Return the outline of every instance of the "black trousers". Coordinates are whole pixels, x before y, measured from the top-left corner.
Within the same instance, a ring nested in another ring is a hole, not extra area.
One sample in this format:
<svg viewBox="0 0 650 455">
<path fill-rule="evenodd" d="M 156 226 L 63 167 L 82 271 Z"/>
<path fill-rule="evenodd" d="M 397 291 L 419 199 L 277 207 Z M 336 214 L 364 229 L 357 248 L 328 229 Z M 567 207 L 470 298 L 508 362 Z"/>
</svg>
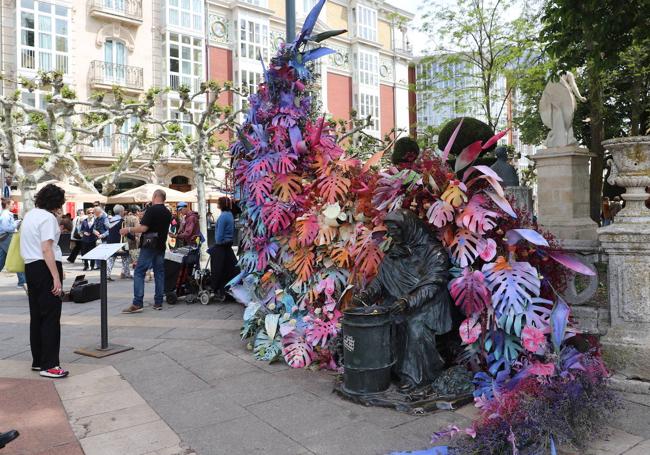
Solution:
<svg viewBox="0 0 650 455">
<path fill-rule="evenodd" d="M 28 288 L 28 294 L 30 313 L 30 342 L 33 361 L 31 366 L 38 367 L 44 370 L 59 366 L 60 334 L 60 321 L 62 305 L 61 297 L 52 294 L 53 280 L 50 272 L 44 260 L 39 260 L 25 265 L 25 271 Z M 61 262 L 56 262 L 60 278 L 63 274 Z"/>
<path fill-rule="evenodd" d="M 74 240 L 75 244 L 68 257 L 68 261 L 72 263 L 74 263 L 77 257 L 81 250 L 82 246 L 82 242 L 79 240 Z"/>
<path fill-rule="evenodd" d="M 210 264 L 211 272 L 211 285 L 213 292 L 224 292 L 225 285 L 237 275 L 237 260 L 232 247 L 232 243 L 228 244 L 214 245 L 210 248 L 210 254 L 211 260 Z"/>
<path fill-rule="evenodd" d="M 81 252 L 82 256 L 89 252 L 90 251 L 95 248 L 96 244 L 96 242 L 81 242 Z M 95 266 L 95 261 L 93 260 L 84 260 L 84 268 L 89 268 L 87 267 L 94 268 Z"/>
</svg>

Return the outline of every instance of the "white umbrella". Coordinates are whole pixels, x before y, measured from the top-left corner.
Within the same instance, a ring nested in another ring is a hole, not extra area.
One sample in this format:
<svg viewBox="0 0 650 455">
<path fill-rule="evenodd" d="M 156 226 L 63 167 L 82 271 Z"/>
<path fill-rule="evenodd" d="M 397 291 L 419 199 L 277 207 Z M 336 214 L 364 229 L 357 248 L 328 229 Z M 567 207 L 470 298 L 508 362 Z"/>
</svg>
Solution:
<svg viewBox="0 0 650 455">
<path fill-rule="evenodd" d="M 53 184 L 59 187 L 65 191 L 66 201 L 70 202 L 87 203 L 91 203 L 97 201 L 101 203 L 106 203 L 107 197 L 99 193 L 93 192 L 85 188 L 57 180 L 49 180 L 37 184 L 36 190 L 37 192 L 45 186 L 49 184 Z M 23 199 L 20 191 L 13 191 L 11 197 L 13 199 L 17 201 L 22 201 Z"/>
<path fill-rule="evenodd" d="M 220 198 L 228 195 L 226 195 L 226 194 L 217 190 L 206 190 L 206 201 L 211 202 L 215 202 Z M 198 201 L 198 194 L 197 189 L 193 189 L 185 194 L 192 195 L 194 201 Z"/>
<path fill-rule="evenodd" d="M 155 184 L 147 184 L 131 189 L 108 198 L 108 203 L 114 204 L 117 203 L 142 203 L 151 201 L 153 194 L 156 190 L 163 190 L 166 194 L 166 202 L 196 202 L 196 196 L 189 193 L 185 193 Z"/>
</svg>

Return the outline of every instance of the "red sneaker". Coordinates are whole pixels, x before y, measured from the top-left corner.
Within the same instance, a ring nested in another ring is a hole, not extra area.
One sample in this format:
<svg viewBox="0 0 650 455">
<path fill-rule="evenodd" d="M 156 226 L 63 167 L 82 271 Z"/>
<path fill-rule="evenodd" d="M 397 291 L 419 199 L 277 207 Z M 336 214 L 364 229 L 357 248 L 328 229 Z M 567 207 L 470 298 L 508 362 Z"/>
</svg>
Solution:
<svg viewBox="0 0 650 455">
<path fill-rule="evenodd" d="M 58 366 L 47 370 L 44 370 L 40 371 L 40 376 L 51 378 L 61 378 L 65 377 L 70 373 L 67 371 L 62 369 Z"/>
</svg>

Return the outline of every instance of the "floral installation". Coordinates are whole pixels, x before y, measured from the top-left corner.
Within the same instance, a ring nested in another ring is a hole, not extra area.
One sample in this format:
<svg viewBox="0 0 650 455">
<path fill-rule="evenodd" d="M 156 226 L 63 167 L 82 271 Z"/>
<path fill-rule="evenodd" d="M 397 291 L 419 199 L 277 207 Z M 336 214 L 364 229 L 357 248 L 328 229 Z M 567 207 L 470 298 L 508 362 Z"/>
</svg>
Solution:
<svg viewBox="0 0 650 455">
<path fill-rule="evenodd" d="M 350 287 L 361 287 L 375 276 L 389 242 L 382 221 L 387 212 L 400 208 L 409 208 L 432 227 L 447 250 L 453 266 L 449 292 L 465 318 L 458 331 L 464 347 L 457 360 L 474 372 L 476 406 L 481 409 L 481 418 L 468 430 L 454 428 L 434 436 L 434 442 L 458 434 L 467 434 L 476 446 L 468 445 L 469 453 L 508 453 L 483 451 L 491 437 L 516 454 L 519 449 L 536 444 L 554 449 L 555 444 L 580 444 L 575 430 L 581 423 L 562 430 L 548 421 L 554 411 L 556 418 L 569 418 L 581 401 L 613 407 L 613 398 L 604 391 L 605 370 L 596 343 L 587 343 L 571 323 L 569 306 L 560 297 L 568 273 L 594 274 L 587 266 L 561 251 L 553 237 L 540 231 L 527 214 L 513 208 L 500 183 L 502 179 L 488 167 L 471 164 L 505 135 L 503 131 L 490 139 L 469 144 L 456 159 L 453 171 L 447 164 L 448 153 L 462 125 L 460 121 L 441 156 L 425 153 L 413 160 L 378 172 L 382 150 L 365 163 L 350 157 L 339 143 L 333 126 L 314 110 L 310 88 L 314 80 L 309 63 L 334 51 L 318 44 L 345 31 L 312 32 L 325 0 L 320 0 L 308 16 L 296 41 L 282 46 L 264 69 L 264 81 L 249 99 L 249 111 L 231 150 L 244 223 L 240 257 L 241 274 L 229 284 L 234 297 L 246 306 L 242 331 L 258 360 L 274 361 L 282 358 L 292 367 L 342 368 L 335 343 L 341 327 L 339 301 Z M 526 417 L 530 411 L 541 415 L 537 428 L 527 430 Z M 532 396 L 544 401 L 559 400 L 566 404 L 541 408 Z M 590 416 L 580 414 L 586 423 Z"/>
</svg>

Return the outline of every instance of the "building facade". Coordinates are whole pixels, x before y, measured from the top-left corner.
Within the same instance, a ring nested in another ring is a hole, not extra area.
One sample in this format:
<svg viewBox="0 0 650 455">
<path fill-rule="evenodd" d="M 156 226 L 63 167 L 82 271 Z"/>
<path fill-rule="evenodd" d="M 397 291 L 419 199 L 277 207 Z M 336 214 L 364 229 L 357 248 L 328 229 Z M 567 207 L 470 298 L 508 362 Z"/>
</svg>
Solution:
<svg viewBox="0 0 650 455">
<path fill-rule="evenodd" d="M 150 87 L 167 87 L 171 89 L 157 108 L 156 115 L 165 119 L 180 119 L 178 94 L 174 91 L 184 84 L 196 91 L 201 81 L 210 78 L 221 82 L 230 81 L 253 92 L 263 76 L 259 56 L 267 61 L 284 39 L 285 2 L 281 0 L 244 0 L 240 1 L 198 0 L 0 0 L 0 68 L 6 77 L 1 86 L 4 91 L 17 89 L 10 81 L 21 77 L 34 78 L 38 71 L 59 70 L 81 100 L 118 85 L 127 96 L 136 98 Z M 347 29 L 348 33 L 332 39 L 327 44 L 337 52 L 317 64 L 322 110 L 336 118 L 348 119 L 352 110 L 363 116 L 371 115 L 374 120 L 368 132 L 378 136 L 393 129 L 409 127 L 408 66 L 411 57 L 405 25 L 413 16 L 381 0 L 361 0 L 349 2 L 330 0 L 326 5 L 315 30 Z M 152 170 L 122 176 L 122 189 L 144 182 L 153 182 L 190 190 L 192 186 L 192 172 L 187 160 L 171 156 Z M 91 178 L 108 173 L 115 158 L 129 146 L 124 137 L 107 130 L 103 140 L 80 151 L 82 169 Z M 44 105 L 46 93 L 23 91 L 21 100 L 35 106 Z M 297 29 L 315 2 L 311 0 L 297 0 Z M 37 150 L 23 150 L 26 167 L 35 166 L 39 155 Z M 192 112 L 201 112 L 204 103 L 199 100 L 192 105 Z M 240 107 L 243 101 L 237 97 L 225 100 Z"/>
</svg>

